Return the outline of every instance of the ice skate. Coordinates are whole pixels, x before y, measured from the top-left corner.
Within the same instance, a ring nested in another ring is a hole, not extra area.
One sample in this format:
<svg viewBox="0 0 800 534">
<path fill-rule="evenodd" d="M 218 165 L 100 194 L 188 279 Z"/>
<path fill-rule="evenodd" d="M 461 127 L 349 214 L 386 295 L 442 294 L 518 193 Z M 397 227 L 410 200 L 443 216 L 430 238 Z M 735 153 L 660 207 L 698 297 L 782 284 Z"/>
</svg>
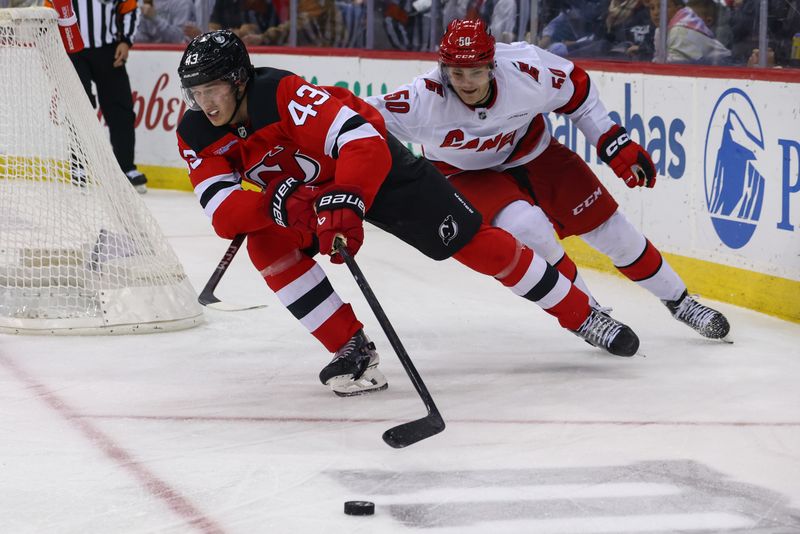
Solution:
<svg viewBox="0 0 800 534">
<path fill-rule="evenodd" d="M 626 325 L 614 319 L 599 309 L 592 308 L 589 315 L 581 326 L 573 332 L 590 344 L 596 347 L 601 348 L 614 355 L 628 357 L 633 355 L 637 352 L 639 345 L 639 340 L 636 334 Z"/>
<path fill-rule="evenodd" d="M 134 169 L 135 170 L 128 171 L 126 175 L 131 184 L 138 193 L 143 194 L 147 192 L 147 179 L 145 175 L 138 170 Z"/>
<path fill-rule="evenodd" d="M 723 339 L 729 332 L 730 326 L 725 316 L 719 312 L 698 302 L 685 290 L 677 300 L 671 301 L 663 301 L 672 314 L 674 318 L 686 324 L 706 338 L 715 339 Z"/>
<path fill-rule="evenodd" d="M 379 356 L 375 349 L 374 343 L 364 334 L 363 330 L 359 330 L 343 347 L 336 352 L 333 359 L 320 373 L 319 378 L 322 383 L 329 386 L 336 395 L 344 397 L 385 390 L 388 386 L 385 376 L 377 369 L 379 362 Z"/>
</svg>

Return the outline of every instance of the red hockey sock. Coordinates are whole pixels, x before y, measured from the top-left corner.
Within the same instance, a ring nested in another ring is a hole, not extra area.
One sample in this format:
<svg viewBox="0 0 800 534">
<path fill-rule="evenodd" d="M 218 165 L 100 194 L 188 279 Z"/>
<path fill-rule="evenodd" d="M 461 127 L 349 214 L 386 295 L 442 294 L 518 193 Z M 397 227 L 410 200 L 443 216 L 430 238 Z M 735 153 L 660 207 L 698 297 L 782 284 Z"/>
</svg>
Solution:
<svg viewBox="0 0 800 534">
<path fill-rule="evenodd" d="M 571 259 L 565 252 L 561 259 L 554 264 L 554 267 L 571 282 L 575 282 L 577 275 L 577 267 Z"/>
<path fill-rule="evenodd" d="M 628 265 L 624 266 L 617 266 L 617 269 L 624 275 L 634 282 L 645 280 L 655 275 L 661 267 L 663 260 L 659 251 L 653 246 L 649 240 L 646 240 L 646 244 L 644 249 L 638 258 Z"/>
<path fill-rule="evenodd" d="M 276 273 L 264 277 L 267 284 L 276 294 L 285 307 L 331 352 L 337 352 L 363 325 L 358 320 L 349 304 L 343 303 L 332 287 L 323 270 L 314 260 L 303 254 L 299 254 L 297 262 Z"/>
<path fill-rule="evenodd" d="M 556 318 L 563 327 L 574 330 L 580 326 L 589 314 L 589 304 L 588 297 L 552 266 L 534 254 L 532 250 L 521 244 L 508 233 L 498 228 L 483 225 L 470 242 L 452 257 L 477 272 L 493 276 L 516 294 L 534 302 Z"/>
<path fill-rule="evenodd" d="M 363 325 L 358 320 L 355 315 L 350 304 L 345 303 L 341 306 L 319 327 L 310 333 L 321 342 L 329 352 L 334 353 L 343 347 Z"/>
</svg>

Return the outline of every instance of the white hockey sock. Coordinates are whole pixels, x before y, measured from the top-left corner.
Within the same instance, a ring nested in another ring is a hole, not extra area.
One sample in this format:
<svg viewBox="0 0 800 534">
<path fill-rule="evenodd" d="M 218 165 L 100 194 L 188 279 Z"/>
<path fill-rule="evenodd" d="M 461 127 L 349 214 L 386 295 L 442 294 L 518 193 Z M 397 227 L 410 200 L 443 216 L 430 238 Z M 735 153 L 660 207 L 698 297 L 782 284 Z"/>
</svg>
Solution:
<svg viewBox="0 0 800 534">
<path fill-rule="evenodd" d="M 589 245 L 609 257 L 619 270 L 642 287 L 649 291 L 661 300 L 676 300 L 686 288 L 684 283 L 655 247 L 650 244 L 642 233 L 632 225 L 622 212 L 618 210 L 606 221 L 595 229 L 581 236 Z"/>
<path fill-rule="evenodd" d="M 554 266 L 566 252 L 556 239 L 554 230 L 551 223 L 543 211 L 539 207 L 518 199 L 504 207 L 494 218 L 492 225 L 503 229 L 513 235 L 516 239 L 532 249 L 547 262 Z"/>
</svg>

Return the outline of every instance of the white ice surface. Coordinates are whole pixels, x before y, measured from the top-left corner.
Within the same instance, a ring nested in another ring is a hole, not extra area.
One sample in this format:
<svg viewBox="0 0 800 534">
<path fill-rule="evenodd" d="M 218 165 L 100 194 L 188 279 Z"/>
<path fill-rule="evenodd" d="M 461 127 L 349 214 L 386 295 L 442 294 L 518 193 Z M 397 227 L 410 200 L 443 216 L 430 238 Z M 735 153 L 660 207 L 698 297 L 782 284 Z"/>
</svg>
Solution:
<svg viewBox="0 0 800 534">
<path fill-rule="evenodd" d="M 379 349 L 390 389 L 369 397 L 340 399 L 318 383 L 317 374 L 330 357 L 277 302 L 242 252 L 218 288 L 219 297 L 241 303 L 268 303 L 268 308 L 243 312 L 206 312 L 207 324 L 184 332 L 118 337 L 0 337 L 0 533 L 377 533 L 738 532 L 800 533 L 800 326 L 723 303 L 713 303 L 731 319 L 733 346 L 705 340 L 670 318 L 665 308 L 645 291 L 622 279 L 590 271 L 583 273 L 598 299 L 638 332 L 645 357 L 609 357 L 561 329 L 542 310 L 452 261 L 434 263 L 390 236 L 370 227 L 357 259 L 448 423 L 445 432 L 403 450 L 390 449 L 380 438 L 387 428 L 425 415 L 424 408 L 346 268 L 322 263 L 341 296 L 352 303 Z M 197 289 L 203 286 L 227 245 L 215 236 L 192 194 L 151 190 L 146 197 Z M 371 500 L 377 505 L 374 517 L 350 517 L 341 512 L 345 500 Z"/>
</svg>

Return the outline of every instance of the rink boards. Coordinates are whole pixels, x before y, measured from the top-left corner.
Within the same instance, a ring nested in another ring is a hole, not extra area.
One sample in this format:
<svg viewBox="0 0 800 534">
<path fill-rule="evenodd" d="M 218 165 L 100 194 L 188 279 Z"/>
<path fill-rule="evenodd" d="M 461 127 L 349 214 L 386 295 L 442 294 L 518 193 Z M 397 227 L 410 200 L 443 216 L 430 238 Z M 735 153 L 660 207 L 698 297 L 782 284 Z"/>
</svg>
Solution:
<svg viewBox="0 0 800 534">
<path fill-rule="evenodd" d="M 627 128 L 634 139 L 650 151 L 660 174 L 654 190 L 629 190 L 596 156 L 593 149 L 566 117 L 553 114 L 547 120 L 554 137 L 574 150 L 588 162 L 614 194 L 627 215 L 662 249 L 693 291 L 707 297 L 738 304 L 797 322 L 800 315 L 800 156 L 800 75 L 740 69 L 713 70 L 694 67 L 662 67 L 593 62 L 585 64 L 612 118 Z M 181 52 L 159 48 L 144 50 L 137 49 L 128 62 L 137 113 L 136 161 L 155 187 L 191 190 L 185 167 L 177 152 L 174 132 L 183 109 L 175 71 Z M 319 55 L 309 48 L 288 55 L 285 49 L 253 54 L 254 64 L 292 70 L 317 84 L 346 86 L 359 96 L 385 93 L 436 66 L 432 55 L 407 55 L 402 59 L 389 59 L 385 53 L 372 53 L 371 57 Z M 567 247 L 580 264 L 613 271 L 609 262 L 576 239 L 569 239 Z"/>
</svg>

